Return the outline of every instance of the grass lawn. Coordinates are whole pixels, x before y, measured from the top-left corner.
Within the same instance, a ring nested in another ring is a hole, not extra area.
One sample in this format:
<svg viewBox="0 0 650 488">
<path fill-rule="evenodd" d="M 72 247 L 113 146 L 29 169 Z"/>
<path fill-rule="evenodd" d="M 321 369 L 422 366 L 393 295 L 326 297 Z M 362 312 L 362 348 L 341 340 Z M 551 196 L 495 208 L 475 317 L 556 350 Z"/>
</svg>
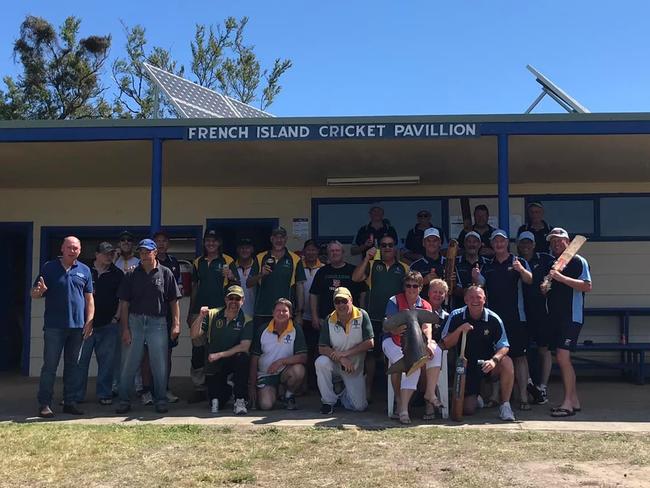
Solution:
<svg viewBox="0 0 650 488">
<path fill-rule="evenodd" d="M 423 428 L 372 430 L 321 428 L 224 428 L 188 425 L 170 426 L 90 426 L 51 424 L 20 424 L 0 423 L 0 486 L 14 487 L 59 486 L 89 487 L 136 486 L 171 486 L 178 487 L 243 485 L 273 487 L 415 487 L 436 486 L 485 487 L 518 486 L 543 487 L 588 486 L 648 486 L 650 478 L 650 439 L 646 436 L 630 434 L 521 432 L 439 428 Z"/>
</svg>

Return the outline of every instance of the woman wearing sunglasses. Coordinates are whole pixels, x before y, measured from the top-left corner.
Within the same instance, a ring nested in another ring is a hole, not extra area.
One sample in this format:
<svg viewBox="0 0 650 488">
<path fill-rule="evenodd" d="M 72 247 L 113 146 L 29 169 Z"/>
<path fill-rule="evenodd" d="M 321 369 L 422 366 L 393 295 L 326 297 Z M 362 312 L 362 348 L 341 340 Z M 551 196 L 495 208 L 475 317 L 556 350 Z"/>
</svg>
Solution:
<svg viewBox="0 0 650 488">
<path fill-rule="evenodd" d="M 423 277 L 418 271 L 410 271 L 404 276 L 403 285 L 403 292 L 390 297 L 386 306 L 386 318 L 404 310 L 417 309 L 433 311 L 431 304 L 419 296 L 423 286 Z M 408 410 L 409 403 L 418 385 L 420 377 L 420 369 L 408 375 L 401 373 L 392 374 L 391 379 L 396 399 L 395 418 L 403 424 L 410 424 L 411 422 Z M 389 362 L 389 367 L 401 359 L 403 355 L 401 344 L 401 334 L 406 329 L 403 325 L 396 333 L 385 334 L 382 343 L 382 349 Z M 427 377 L 431 375 L 428 371 L 436 369 L 439 375 L 441 352 L 435 354 L 437 347 L 432 338 L 432 329 L 431 324 L 422 324 L 422 332 L 425 337 L 428 351 L 429 359 L 426 364 Z M 434 418 L 435 414 L 435 402 L 429 401 L 435 398 L 435 393 L 428 400 L 424 420 Z M 432 390 L 435 392 L 435 383 Z"/>
</svg>

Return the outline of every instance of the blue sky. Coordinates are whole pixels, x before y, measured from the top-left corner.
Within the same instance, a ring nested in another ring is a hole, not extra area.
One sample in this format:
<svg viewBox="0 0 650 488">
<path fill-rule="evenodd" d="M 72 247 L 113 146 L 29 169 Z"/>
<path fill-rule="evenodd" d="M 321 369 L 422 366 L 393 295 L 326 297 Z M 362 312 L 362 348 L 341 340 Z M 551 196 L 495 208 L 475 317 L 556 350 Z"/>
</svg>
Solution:
<svg viewBox="0 0 650 488">
<path fill-rule="evenodd" d="M 20 24 L 27 14 L 42 16 L 58 26 L 68 14 L 82 18 L 81 35 L 112 33 L 113 41 L 112 57 L 119 55 L 125 44 L 120 19 L 129 25 L 141 24 L 147 28 L 150 43 L 170 48 L 175 58 L 187 66 L 190 55 L 189 45 L 196 23 L 218 23 L 228 16 L 249 16 L 247 40 L 255 45 L 257 54 L 270 66 L 275 57 L 289 57 L 295 65 L 282 79 L 283 91 L 268 111 L 280 116 L 291 116 L 522 113 L 539 93 L 538 85 L 524 66 L 531 63 L 593 112 L 650 112 L 650 62 L 648 58 L 650 31 L 647 27 L 650 2 L 492 0 L 416 1 L 403 2 L 376 0 L 310 2 L 306 1 L 144 0 L 113 0 L 109 2 L 23 0 L 4 3 L 0 24 L 0 74 L 15 73 L 11 50 Z M 547 99 L 536 111 L 559 112 L 560 108 Z"/>
</svg>

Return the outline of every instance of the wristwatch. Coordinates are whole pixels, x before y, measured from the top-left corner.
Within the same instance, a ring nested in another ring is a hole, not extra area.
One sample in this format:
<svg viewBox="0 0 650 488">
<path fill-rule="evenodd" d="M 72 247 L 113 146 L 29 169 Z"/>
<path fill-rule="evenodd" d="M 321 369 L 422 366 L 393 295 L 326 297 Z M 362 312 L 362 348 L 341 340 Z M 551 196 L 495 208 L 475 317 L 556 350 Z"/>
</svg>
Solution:
<svg viewBox="0 0 650 488">
<path fill-rule="evenodd" d="M 495 355 L 491 359 L 496 363 L 494 364 L 498 364 L 500 362 L 501 358 Z"/>
</svg>

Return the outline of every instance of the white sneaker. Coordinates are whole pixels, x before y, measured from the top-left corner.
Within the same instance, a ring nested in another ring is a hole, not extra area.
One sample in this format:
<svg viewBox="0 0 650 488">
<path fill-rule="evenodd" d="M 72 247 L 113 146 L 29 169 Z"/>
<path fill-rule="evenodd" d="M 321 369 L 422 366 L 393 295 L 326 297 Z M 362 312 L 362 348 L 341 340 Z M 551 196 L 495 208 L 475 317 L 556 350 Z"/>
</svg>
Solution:
<svg viewBox="0 0 650 488">
<path fill-rule="evenodd" d="M 179 401 L 179 397 L 174 394 L 173 394 L 171 390 L 167 390 L 166 395 L 168 403 L 175 403 Z"/>
<path fill-rule="evenodd" d="M 141 401 L 143 405 L 151 405 L 153 404 L 153 400 L 151 392 L 144 392 L 141 397 Z"/>
<path fill-rule="evenodd" d="M 247 414 L 247 409 L 245 400 L 242 398 L 240 398 L 235 400 L 233 408 L 233 413 L 236 415 L 243 415 Z"/>
<path fill-rule="evenodd" d="M 499 407 L 499 418 L 504 421 L 515 421 L 515 417 L 509 402 L 503 402 Z"/>
<path fill-rule="evenodd" d="M 210 410 L 212 414 L 218 414 L 219 412 L 219 403 L 218 399 L 215 398 L 211 400 L 211 406 Z"/>
<path fill-rule="evenodd" d="M 481 395 L 477 395 L 477 407 L 478 409 L 482 409 L 485 407 L 485 403 Z"/>
</svg>

